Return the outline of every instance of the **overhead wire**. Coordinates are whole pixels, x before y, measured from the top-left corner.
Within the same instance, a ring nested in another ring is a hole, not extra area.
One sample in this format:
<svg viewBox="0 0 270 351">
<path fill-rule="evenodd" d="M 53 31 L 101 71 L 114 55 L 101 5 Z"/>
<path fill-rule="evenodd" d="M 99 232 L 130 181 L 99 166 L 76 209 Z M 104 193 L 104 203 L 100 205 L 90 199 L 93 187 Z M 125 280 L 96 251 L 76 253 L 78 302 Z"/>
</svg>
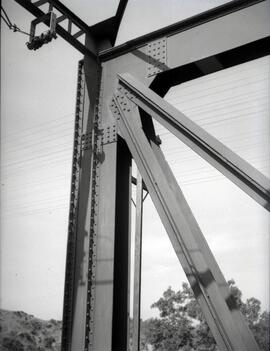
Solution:
<svg viewBox="0 0 270 351">
<path fill-rule="evenodd" d="M 2 212 L 2 216 L 6 218 L 6 217 L 10 217 L 12 216 L 14 221 L 14 214 L 16 214 L 16 217 L 38 215 L 38 214 L 43 215 L 47 213 L 51 214 L 55 211 L 60 210 L 68 210 L 69 205 L 60 205 L 62 206 L 48 207 L 34 210 L 26 211 L 11 212 L 4 215 Z"/>
<path fill-rule="evenodd" d="M 179 110 L 181 112 L 189 115 L 187 116 L 196 122 L 206 119 L 201 117 L 203 115 L 209 115 L 209 116 L 213 115 L 216 117 L 217 115 L 224 114 L 224 111 L 222 114 L 222 110 L 227 109 L 226 113 L 232 113 L 236 111 L 239 111 L 249 109 L 251 108 L 256 110 L 257 106 L 258 103 L 263 104 L 267 104 L 267 106 L 269 106 L 268 95 L 266 92 L 265 96 L 255 97 L 255 99 L 251 99 L 249 98 L 240 102 L 238 102 L 234 103 L 229 100 L 231 99 L 226 100 L 223 104 L 223 106 L 212 107 L 207 109 L 203 109 L 204 105 L 199 106 L 196 110 L 188 108 L 185 109 L 178 105 L 180 104 L 174 104 L 173 106 Z M 247 104 L 248 106 L 243 107 L 243 104 Z M 228 112 L 228 105 L 229 104 L 230 109 Z M 239 110 L 239 106 L 241 106 L 242 104 L 242 108 Z M 253 104 L 253 101 L 256 101 L 256 104 Z"/>
<path fill-rule="evenodd" d="M 234 82 L 238 83 L 246 79 L 250 80 L 255 78 L 257 83 L 257 78 L 262 76 L 267 78 L 267 76 L 263 70 L 266 67 L 267 70 L 269 70 L 268 63 L 270 56 L 267 56 L 267 59 L 265 63 L 265 67 L 264 67 L 262 62 L 260 62 L 261 70 L 259 73 L 257 67 L 251 67 L 241 71 L 236 75 L 234 71 L 228 72 L 221 71 L 192 80 L 181 84 L 178 89 L 178 86 L 173 87 L 167 94 L 167 97 L 165 95 L 165 100 L 168 96 L 172 99 L 176 98 L 177 100 L 179 97 L 179 90 L 180 88 L 180 98 L 190 95 L 190 91 L 194 88 L 200 92 L 203 90 L 199 89 L 202 84 L 204 87 L 203 92 L 222 87 L 225 85 L 230 84 L 231 87 Z M 249 75 L 241 78 L 241 74 L 246 74 L 247 71 Z M 253 75 L 249 74 L 254 70 L 255 71 Z M 245 86 L 241 84 L 235 87 Z M 220 80 L 224 81 L 220 85 Z M 178 96 L 174 97 L 174 95 L 178 95 Z M 204 85 L 207 83 L 207 86 Z M 217 91 L 221 92 L 220 90 Z"/>
<path fill-rule="evenodd" d="M 43 161 L 42 164 L 39 164 L 37 169 L 37 164 L 33 163 L 27 166 L 27 167 L 22 166 L 11 170 L 7 169 L 2 170 L 3 175 L 9 175 L 14 174 L 17 172 L 23 172 L 24 176 L 29 170 L 32 174 L 33 170 L 36 172 L 40 172 L 41 169 L 46 168 L 47 168 L 48 171 L 57 167 L 59 168 L 59 162 L 62 168 L 64 166 L 69 166 L 71 169 L 71 163 L 72 155 L 71 155 L 67 157 L 58 157 L 53 159 L 53 161 L 49 160 Z"/>
<path fill-rule="evenodd" d="M 189 186 L 195 184 L 199 184 L 205 182 L 209 182 L 215 180 L 221 180 L 226 178 L 220 174 L 212 174 L 217 171 L 213 167 L 213 170 L 206 167 L 196 167 L 192 169 L 182 171 L 177 167 L 173 167 L 174 173 L 178 180 L 181 186 Z M 220 105 L 224 104 L 224 106 L 229 99 L 218 100 L 216 99 L 212 105 L 209 103 L 201 104 L 200 106 L 190 107 L 189 111 L 193 111 L 193 115 L 199 115 L 200 117 L 201 118 L 194 122 L 201 122 L 202 126 L 204 122 L 206 126 L 208 122 L 208 124 L 212 124 L 217 128 L 223 126 L 218 126 L 218 124 L 222 123 L 222 119 L 217 119 L 221 116 L 228 115 L 228 111 L 224 113 L 220 113 L 220 108 L 217 107 L 217 103 Z M 250 111 L 251 107 L 246 107 L 245 110 L 249 110 L 249 112 L 243 114 L 243 109 L 235 109 L 235 107 L 239 106 L 242 102 L 239 101 L 249 101 L 251 104 L 251 98 L 253 98 L 252 101 L 256 99 L 256 101 L 261 100 L 265 98 L 264 96 L 257 96 L 262 93 L 257 91 L 256 93 L 252 93 L 248 92 L 245 96 L 245 98 L 239 98 L 240 94 L 236 99 L 234 93 L 234 97 L 230 98 L 231 103 L 230 106 L 234 108 L 233 113 L 242 111 L 242 115 L 250 117 L 251 115 L 264 112 L 264 110 L 259 110 L 255 108 L 255 111 Z M 254 141 L 251 143 L 247 143 L 242 147 L 237 145 L 237 150 L 243 152 L 247 152 L 253 149 L 255 145 L 257 147 L 262 144 L 259 142 Z M 39 206 L 44 205 L 48 202 L 49 204 L 57 201 L 57 196 L 55 199 L 45 200 L 36 200 L 32 202 L 32 206 Z M 177 155 L 178 150 L 175 151 L 176 146 L 173 146 L 171 154 L 167 152 L 164 152 L 168 159 L 169 164 L 173 159 L 175 164 L 175 158 Z M 211 112 L 204 112 L 206 105 L 212 107 L 212 115 L 215 110 L 219 110 L 219 113 L 213 116 L 209 116 Z M 35 164 L 40 157 L 38 156 L 27 160 L 28 164 L 35 168 Z M 266 159 L 254 154 L 253 159 L 250 155 L 249 160 L 261 161 Z M 52 153 L 55 155 L 53 162 L 57 162 L 58 164 L 62 157 L 58 157 L 58 150 Z M 42 214 L 45 211 L 52 211 L 53 206 L 49 207 L 40 209 L 37 208 L 36 211 L 41 211 Z M 182 167 L 184 162 L 188 162 L 188 160 L 192 159 L 189 155 L 186 159 L 182 157 L 180 159 L 181 163 L 180 167 Z M 35 141 L 30 140 L 24 144 L 24 148 L 29 148 Z M 234 119 L 237 123 L 237 119 L 235 116 L 231 117 L 223 119 L 230 123 Z M 228 136 L 227 139 L 225 137 L 223 142 L 230 140 L 236 139 L 236 136 Z M 52 164 L 51 160 L 43 159 L 41 161 L 43 165 L 48 163 Z M 42 183 L 46 189 L 46 180 L 37 183 L 35 186 L 41 186 Z M 188 99 L 187 101 L 195 101 L 198 99 L 202 99 L 200 95 L 194 99 L 194 94 L 192 99 Z M 257 131 L 256 134 L 257 137 L 264 134 L 263 131 Z M 29 207 L 30 203 L 28 202 L 23 209 L 24 211 Z M 72 155 L 70 152 L 69 164 L 71 167 L 71 161 Z M 205 119 L 201 117 L 204 113 L 208 115 Z M 55 182 L 57 178 L 51 178 L 50 182 Z M 224 89 L 218 92 L 219 93 L 224 92 Z M 160 136 L 166 136 L 166 132 Z M 248 141 L 248 137 L 246 135 L 245 140 Z M 20 166 L 22 163 L 14 163 Z M 45 155 L 46 159 L 50 154 Z M 53 138 L 50 142 L 54 142 Z M 199 156 L 195 156 L 194 160 Z M 54 148 L 54 145 L 49 146 Z M 261 170 L 265 167 L 260 167 Z M 213 106 L 215 107 L 213 112 Z M 254 134 L 252 138 L 255 138 Z M 26 161 L 20 161 L 24 163 Z M 62 161 L 60 165 L 63 165 Z M 24 170 L 24 167 L 20 168 Z M 63 179 L 61 175 L 60 179 Z M 29 184 L 31 187 L 31 181 Z M 266 90 L 261 90 L 264 92 Z M 60 145 L 65 145 L 64 143 Z M 67 202 L 70 200 L 68 198 Z M 69 207 L 67 205 L 65 208 Z M 20 206 L 20 211 L 22 208 Z M 182 154 L 182 151 L 179 152 Z M 208 94 L 206 97 L 210 95 Z M 36 133 L 34 132 L 32 135 Z M 58 204 L 54 204 L 54 206 Z M 199 113 L 195 112 L 198 111 Z M 229 112 L 232 113 L 232 111 Z M 189 114 L 192 115 L 192 113 Z M 244 135 L 244 133 L 241 134 Z M 15 210 L 15 208 L 12 209 Z"/>
<path fill-rule="evenodd" d="M 44 122 L 33 125 L 35 126 L 24 128 L 26 129 L 20 129 L 20 134 L 25 133 L 23 132 L 28 132 L 28 131 L 33 129 L 38 128 L 41 126 L 48 126 L 48 124 L 53 123 L 54 123 L 57 121 L 64 119 L 68 116 L 74 115 L 74 113 L 69 113 L 57 118 L 55 118 L 51 120 Z M 4 137 L 4 139 L 9 137 L 13 135 L 16 135 L 16 138 L 18 133 L 17 131 L 7 133 Z M 73 120 L 69 120 L 71 121 L 65 121 L 68 123 L 72 123 Z M 61 123 L 62 126 L 62 123 L 66 123 L 64 122 Z M 58 125 L 60 125 L 59 123 Z"/>
<path fill-rule="evenodd" d="M 228 80 L 232 83 L 235 81 L 238 81 L 239 74 L 245 74 L 247 71 L 250 77 L 251 76 L 251 72 L 255 71 L 254 77 L 256 78 L 259 73 L 258 70 L 258 60 L 259 62 L 261 70 L 266 68 L 267 72 L 269 69 L 270 55 L 266 55 L 265 57 L 260 58 L 232 67 L 210 74 L 182 83 L 180 89 L 183 90 L 187 90 L 191 87 L 196 86 L 203 83 L 207 83 L 208 86 L 212 82 L 217 82 L 217 79 Z M 177 90 L 178 86 L 175 86 L 170 89 L 169 94 L 173 95 L 175 94 L 179 94 L 179 91 Z M 183 93 L 181 90 L 181 96 Z M 237 71 L 237 75 L 235 74 Z"/>
<path fill-rule="evenodd" d="M 23 182 L 19 184 L 16 181 L 16 183 L 12 185 L 12 181 L 11 184 L 5 184 L 5 188 L 12 189 L 21 189 L 23 186 L 23 190 L 24 189 L 29 186 L 32 190 L 33 187 L 38 187 L 44 185 L 51 184 L 49 183 L 55 182 L 66 179 L 70 182 L 70 174 L 64 174 L 62 175 L 54 176 L 50 178 L 49 178 L 46 176 L 43 181 L 39 180 L 38 182 L 33 181 L 29 182 Z"/>
<path fill-rule="evenodd" d="M 26 150 L 30 149 L 31 152 L 35 151 L 40 151 L 44 148 L 47 150 L 51 148 L 54 149 L 60 146 L 66 145 L 70 145 L 72 148 L 73 142 L 73 133 L 68 133 L 63 135 L 62 134 L 61 138 L 57 137 L 52 138 L 51 136 L 48 136 L 48 138 L 43 138 L 39 141 L 33 141 L 33 143 L 25 144 L 20 145 L 15 148 L 10 149 L 6 150 L 4 148 L 2 155 L 2 156 L 4 160 L 7 156 L 8 157 L 12 158 L 12 154 L 15 153 L 19 154 L 24 152 L 25 154 Z M 59 141 L 63 138 L 63 141 L 55 144 L 55 142 Z M 70 140 L 71 138 L 72 136 L 72 140 Z M 18 157 L 17 155 L 14 156 Z M 49 144 L 52 143 L 52 145 Z"/>
<path fill-rule="evenodd" d="M 254 91 L 245 93 L 241 92 L 239 94 L 235 91 L 233 97 L 229 96 L 225 98 L 221 99 L 217 99 L 213 101 L 209 102 L 200 103 L 199 105 L 194 104 L 194 106 L 189 106 L 185 109 L 180 100 L 179 104 L 178 102 L 174 102 L 169 99 L 166 101 L 172 104 L 173 106 L 177 106 L 181 104 L 180 109 L 184 110 L 187 110 L 191 113 L 195 113 L 194 114 L 198 111 L 200 112 L 205 110 L 206 111 L 211 112 L 214 110 L 212 109 L 217 110 L 223 106 L 226 107 L 228 106 L 228 101 L 230 106 L 234 106 L 236 104 L 242 104 L 246 102 L 251 103 L 252 101 L 256 101 L 259 99 L 267 99 L 269 94 L 268 93 L 267 89 L 262 89 Z"/>
<path fill-rule="evenodd" d="M 18 32 L 26 35 L 29 36 L 30 34 L 26 32 L 21 30 L 15 23 L 13 25 L 9 18 L 6 12 L 2 6 L 1 5 L 1 11 L 4 13 L 4 17 L 1 13 L 1 17 L 4 21 L 10 30 L 13 30 L 13 32 Z"/>
<path fill-rule="evenodd" d="M 6 141 L 1 144 L 6 145 L 10 143 L 14 145 L 14 138 L 16 141 L 16 145 L 18 145 L 22 143 L 26 143 L 33 140 L 33 137 L 39 139 L 41 138 L 42 134 L 50 132 L 50 135 L 54 135 L 58 133 L 59 136 L 59 132 L 63 131 L 70 130 L 70 134 L 72 134 L 73 128 L 73 124 L 69 122 L 64 122 L 66 123 L 62 123 L 56 126 L 52 126 L 45 129 L 45 128 L 39 131 L 35 130 L 34 132 L 28 134 L 20 135 L 18 133 L 13 137 L 9 137 Z M 55 131 L 56 133 L 54 133 L 54 129 Z"/>
<path fill-rule="evenodd" d="M 71 147 L 68 147 L 60 149 L 59 150 L 43 154 L 40 154 L 34 157 L 22 159 L 19 160 L 21 161 L 8 163 L 1 165 L 1 168 L 4 168 L 23 163 L 24 164 L 31 161 L 38 160 L 36 159 L 40 160 L 44 158 L 50 157 L 51 155 L 55 154 L 59 155 L 62 152 L 70 151 L 70 156 L 72 156 L 72 149 Z"/>
<path fill-rule="evenodd" d="M 25 144 L 29 144 L 29 142 L 38 141 L 42 141 L 44 137 L 51 137 L 55 136 L 57 138 L 62 137 L 61 132 L 65 132 L 68 131 L 70 132 L 66 135 L 73 135 L 73 128 L 74 127 L 69 124 L 65 124 L 60 126 L 56 129 L 55 127 L 51 128 L 48 128 L 41 131 L 35 131 L 34 133 L 27 135 L 21 135 L 23 136 L 18 135 L 15 137 L 9 138 L 6 142 L 1 144 L 7 149 L 10 149 L 15 146 L 16 147 L 20 147 Z M 13 145 L 8 145 L 8 144 L 12 144 Z M 13 141 L 16 140 L 16 142 Z"/>
<path fill-rule="evenodd" d="M 174 100 L 182 101 L 181 102 L 182 104 L 185 103 L 199 99 L 206 98 L 210 96 L 212 97 L 228 91 L 231 91 L 232 87 L 232 85 L 228 83 L 226 86 L 228 85 L 228 87 L 224 89 L 214 89 L 217 87 L 210 87 L 206 89 L 202 89 L 201 91 L 195 92 L 190 93 L 181 95 L 181 98 L 170 98 L 170 102 L 175 103 Z M 249 88 L 256 89 L 252 86 L 257 85 L 263 81 L 268 81 L 267 77 L 262 79 L 255 82 L 249 82 L 248 87 Z M 238 85 L 234 86 L 234 89 L 238 89 L 245 86 L 246 85 L 241 85 L 237 86 Z M 205 94 L 206 91 L 211 89 L 215 92 L 207 93 Z M 185 99 L 182 98 L 186 96 L 187 98 Z M 221 85 L 225 87 L 225 84 Z"/>
<path fill-rule="evenodd" d="M 54 203 L 60 200 L 68 200 L 69 196 L 68 194 L 63 194 L 65 195 L 51 196 L 44 198 L 37 199 L 33 199 L 32 201 L 26 201 L 29 200 L 25 197 L 23 198 L 27 200 L 23 202 L 23 205 L 21 206 L 17 203 L 13 201 L 7 202 L 5 206 L 3 206 L 3 210 L 6 208 L 21 207 L 32 205 L 37 205 L 46 203 L 50 202 L 49 203 L 53 202 Z M 51 194 L 54 195 L 56 194 Z"/>
</svg>

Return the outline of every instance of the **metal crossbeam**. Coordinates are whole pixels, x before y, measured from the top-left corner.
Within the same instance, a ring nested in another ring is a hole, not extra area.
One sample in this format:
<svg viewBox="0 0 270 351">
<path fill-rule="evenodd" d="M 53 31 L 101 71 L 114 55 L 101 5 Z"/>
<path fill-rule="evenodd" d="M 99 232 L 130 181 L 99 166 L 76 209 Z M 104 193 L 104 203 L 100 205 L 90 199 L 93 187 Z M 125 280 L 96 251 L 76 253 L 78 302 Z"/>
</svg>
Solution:
<svg viewBox="0 0 270 351">
<path fill-rule="evenodd" d="M 198 154 L 232 181 L 267 210 L 270 211 L 270 180 L 239 156 L 188 118 L 182 113 L 129 74 L 123 74 L 119 76 L 120 86 L 124 88 L 126 96 L 159 122 L 194 151 Z"/>
<path fill-rule="evenodd" d="M 118 46 L 108 49 L 101 51 L 99 55 L 100 60 L 105 61 L 112 59 L 133 51 L 144 46 L 153 41 L 157 40 L 166 36 L 173 38 L 177 34 L 213 21 L 222 17 L 246 8 L 261 2 L 265 2 L 265 0 L 233 0 L 204 12 L 157 30 L 147 34 L 131 40 Z M 212 45 L 214 44 L 206 42 L 205 40 L 204 45 Z M 257 25 L 260 25 L 260 21 L 257 20 Z M 179 50 L 182 50 L 180 46 L 177 46 Z M 256 33 L 254 26 L 252 30 Z M 191 46 L 196 48 L 196 44 Z M 234 37 L 229 39 L 234 40 Z M 177 59 L 176 55 L 174 58 Z M 174 49 L 177 49 L 175 46 Z"/>
<path fill-rule="evenodd" d="M 240 320 L 234 317 L 233 310 L 237 308 L 233 302 L 233 298 L 229 293 L 224 299 L 224 292 L 219 286 L 215 278 L 218 267 L 216 263 L 211 268 L 193 232 L 195 224 L 192 217 L 187 217 L 186 209 L 186 205 L 179 201 L 180 198 L 185 201 L 182 193 L 178 192 L 170 186 L 166 172 L 164 168 L 169 170 L 169 167 L 161 164 L 150 144 L 142 129 L 138 108 L 128 100 L 123 91 L 119 90 L 111 105 L 111 109 L 120 129 L 121 133 L 125 139 L 149 191 L 151 197 L 171 241 L 178 258 L 181 263 L 200 306 L 221 351 L 225 350 L 252 351 L 259 350 L 257 345 L 252 335 L 243 321 L 239 324 Z"/>
</svg>

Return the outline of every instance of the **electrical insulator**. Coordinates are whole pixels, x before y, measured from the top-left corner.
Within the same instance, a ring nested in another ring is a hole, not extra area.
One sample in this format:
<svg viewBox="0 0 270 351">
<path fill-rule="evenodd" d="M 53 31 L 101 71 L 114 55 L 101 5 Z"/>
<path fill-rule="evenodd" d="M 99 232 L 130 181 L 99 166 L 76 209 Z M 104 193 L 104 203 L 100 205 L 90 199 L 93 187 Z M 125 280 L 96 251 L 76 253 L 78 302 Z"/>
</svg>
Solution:
<svg viewBox="0 0 270 351">
<path fill-rule="evenodd" d="M 56 14 L 52 12 L 50 12 L 45 15 L 32 21 L 31 23 L 30 34 L 30 40 L 26 44 L 29 50 L 36 50 L 38 49 L 45 44 L 49 43 L 53 38 L 55 39 L 57 38 L 56 33 Z M 45 21 L 47 20 L 50 19 L 50 29 L 47 31 L 38 36 L 35 35 L 35 31 L 36 27 L 37 24 Z"/>
</svg>

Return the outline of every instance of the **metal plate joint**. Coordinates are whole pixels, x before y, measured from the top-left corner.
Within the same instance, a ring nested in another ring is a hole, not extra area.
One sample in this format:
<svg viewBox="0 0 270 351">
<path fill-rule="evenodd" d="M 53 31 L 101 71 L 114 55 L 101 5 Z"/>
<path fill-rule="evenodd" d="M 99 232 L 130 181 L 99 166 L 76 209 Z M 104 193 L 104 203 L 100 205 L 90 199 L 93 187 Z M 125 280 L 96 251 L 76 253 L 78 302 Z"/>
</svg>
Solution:
<svg viewBox="0 0 270 351">
<path fill-rule="evenodd" d="M 147 45 L 147 54 L 148 58 L 147 71 L 147 77 L 150 77 L 164 71 L 168 69 L 167 64 L 167 42 L 166 37 L 152 42 Z"/>
<path fill-rule="evenodd" d="M 87 150 L 91 149 L 92 145 L 92 132 L 88 132 L 90 133 L 86 133 L 82 135 L 81 144 L 81 149 L 83 150 Z"/>
<path fill-rule="evenodd" d="M 101 129 L 101 145 L 104 145 L 118 141 L 117 140 L 117 128 L 116 124 L 112 124 L 107 126 L 106 126 Z"/>
</svg>

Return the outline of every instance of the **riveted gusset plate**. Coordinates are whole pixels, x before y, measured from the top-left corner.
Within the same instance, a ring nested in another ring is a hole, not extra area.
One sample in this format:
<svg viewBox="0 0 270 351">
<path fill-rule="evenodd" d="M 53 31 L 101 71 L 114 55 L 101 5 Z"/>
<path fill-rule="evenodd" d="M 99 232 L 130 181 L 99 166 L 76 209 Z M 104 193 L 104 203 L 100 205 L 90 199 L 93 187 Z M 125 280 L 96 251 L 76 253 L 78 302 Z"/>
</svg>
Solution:
<svg viewBox="0 0 270 351">
<path fill-rule="evenodd" d="M 101 144 L 103 145 L 118 141 L 117 140 L 117 129 L 116 124 L 111 124 L 113 125 L 104 126 L 101 130 Z"/>
<path fill-rule="evenodd" d="M 166 70 L 167 70 L 167 42 L 166 37 L 165 37 L 152 42 L 147 45 L 147 54 L 148 58 L 147 71 L 147 77 L 150 77 Z"/>
<path fill-rule="evenodd" d="M 86 133 L 82 135 L 82 137 L 81 146 L 82 150 L 87 150 L 91 149 L 92 143 L 92 133 L 90 132 L 88 133 Z"/>
</svg>

